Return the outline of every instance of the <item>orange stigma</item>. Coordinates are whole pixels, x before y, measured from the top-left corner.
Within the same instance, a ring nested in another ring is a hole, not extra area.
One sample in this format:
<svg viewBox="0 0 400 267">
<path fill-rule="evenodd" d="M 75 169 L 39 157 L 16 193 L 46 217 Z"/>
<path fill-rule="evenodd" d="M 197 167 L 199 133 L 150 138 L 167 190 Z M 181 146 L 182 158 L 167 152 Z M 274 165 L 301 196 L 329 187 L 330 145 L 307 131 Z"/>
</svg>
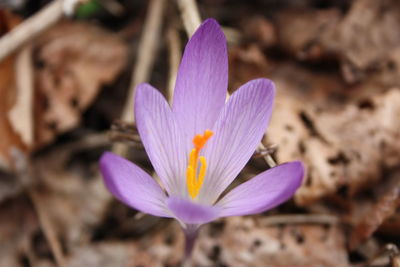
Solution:
<svg viewBox="0 0 400 267">
<path fill-rule="evenodd" d="M 200 151 L 209 139 L 214 133 L 210 130 L 205 130 L 204 135 L 198 134 L 193 138 L 193 143 L 194 147 L 191 151 L 189 157 L 189 161 L 188 166 L 186 172 L 186 180 L 187 184 L 188 192 L 192 199 L 196 198 L 199 193 L 205 178 L 207 165 L 206 160 L 204 156 L 199 156 Z M 198 172 L 198 161 L 200 161 L 200 169 Z"/>
</svg>

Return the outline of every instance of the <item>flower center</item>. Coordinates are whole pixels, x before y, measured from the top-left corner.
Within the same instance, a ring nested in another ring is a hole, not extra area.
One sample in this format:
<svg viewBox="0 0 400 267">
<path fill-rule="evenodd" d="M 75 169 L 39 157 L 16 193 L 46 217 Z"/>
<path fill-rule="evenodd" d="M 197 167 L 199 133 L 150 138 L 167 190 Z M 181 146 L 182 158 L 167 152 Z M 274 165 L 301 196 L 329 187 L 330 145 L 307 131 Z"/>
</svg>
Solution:
<svg viewBox="0 0 400 267">
<path fill-rule="evenodd" d="M 199 193 L 204 180 L 206 173 L 207 164 L 204 156 L 199 156 L 200 151 L 209 139 L 214 133 L 210 130 L 205 130 L 204 135 L 198 134 L 193 138 L 193 143 L 194 147 L 191 151 L 189 158 L 189 162 L 186 171 L 186 180 L 188 192 L 193 200 Z M 198 168 L 198 162 L 200 161 L 200 167 L 198 171 Z"/>
</svg>

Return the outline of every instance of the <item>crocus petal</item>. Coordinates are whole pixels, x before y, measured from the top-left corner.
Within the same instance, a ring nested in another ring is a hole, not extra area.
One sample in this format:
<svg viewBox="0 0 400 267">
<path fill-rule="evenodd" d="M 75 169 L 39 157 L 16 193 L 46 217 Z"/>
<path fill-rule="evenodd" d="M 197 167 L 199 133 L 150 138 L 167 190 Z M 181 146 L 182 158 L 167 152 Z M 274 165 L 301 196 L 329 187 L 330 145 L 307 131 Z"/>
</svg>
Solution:
<svg viewBox="0 0 400 267">
<path fill-rule="evenodd" d="M 177 77 L 172 108 L 180 127 L 185 131 L 188 137 L 188 144 L 196 134 L 201 134 L 207 129 L 211 129 L 224 105 L 226 97 L 228 80 L 228 60 L 226 43 L 226 39 L 217 22 L 213 19 L 207 19 L 197 30 L 191 38 L 186 46 Z"/>
<path fill-rule="evenodd" d="M 112 194 L 122 202 L 133 208 L 155 216 L 166 217 L 171 217 L 165 205 L 167 196 L 155 180 L 140 168 L 129 161 L 121 157 L 110 152 L 105 152 L 100 159 L 100 169 L 103 176 L 105 185 Z"/>
<path fill-rule="evenodd" d="M 304 168 L 302 162 L 296 161 L 277 166 L 266 171 L 260 174 L 248 181 L 238 186 L 231 191 L 215 205 L 221 208 L 221 216 L 237 216 L 253 214 L 263 212 L 276 206 L 289 199 L 295 192 L 301 184 L 304 173 Z"/>
<path fill-rule="evenodd" d="M 210 140 L 208 146 L 205 147 L 204 155 L 208 163 L 207 172 L 203 186 L 200 191 L 199 202 L 206 204 L 213 204 L 218 197 L 235 178 L 251 157 L 260 141 L 265 131 L 271 115 L 275 89 L 274 85 L 270 80 L 264 79 L 257 79 L 249 82 L 238 89 L 230 98 L 228 102 L 225 106 L 213 129 L 214 135 Z"/>
<path fill-rule="evenodd" d="M 170 197 L 167 201 L 167 206 L 174 215 L 176 219 L 185 224 L 203 224 L 214 220 L 219 217 L 219 207 L 198 204 L 191 201 L 187 199 L 175 197 Z"/>
<path fill-rule="evenodd" d="M 169 106 L 164 97 L 154 88 L 147 84 L 141 84 L 137 86 L 135 100 L 135 114 L 136 124 L 143 144 L 151 162 L 156 172 L 160 178 L 169 195 L 179 195 L 186 194 L 185 181 L 185 170 L 187 158 L 187 152 L 182 142 L 182 138 Z"/>
</svg>

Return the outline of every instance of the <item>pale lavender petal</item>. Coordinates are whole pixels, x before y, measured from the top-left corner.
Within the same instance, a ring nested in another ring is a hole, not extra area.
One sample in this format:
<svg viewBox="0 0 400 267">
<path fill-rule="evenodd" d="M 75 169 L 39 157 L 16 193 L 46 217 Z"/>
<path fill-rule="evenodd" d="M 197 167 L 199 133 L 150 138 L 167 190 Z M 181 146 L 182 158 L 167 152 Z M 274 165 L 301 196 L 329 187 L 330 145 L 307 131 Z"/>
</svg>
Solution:
<svg viewBox="0 0 400 267">
<path fill-rule="evenodd" d="M 174 215 L 176 219 L 185 224 L 203 224 L 209 222 L 218 218 L 219 216 L 219 207 L 198 204 L 191 201 L 187 199 L 175 197 L 170 197 L 167 201 L 167 206 Z"/>
<path fill-rule="evenodd" d="M 190 143 L 195 134 L 201 134 L 207 129 L 211 129 L 224 105 L 226 97 L 228 80 L 228 60 L 226 42 L 225 37 L 217 22 L 213 19 L 207 19 L 197 30 L 191 38 L 186 46 L 185 51 L 179 69 L 177 77 L 172 107 L 174 113 L 181 128 L 184 129 L 188 137 Z"/>
<path fill-rule="evenodd" d="M 121 157 L 110 152 L 105 152 L 100 159 L 100 169 L 106 186 L 111 193 L 122 202 L 133 208 L 155 216 L 166 217 L 172 217 L 165 205 L 167 196 L 155 180 L 140 168 L 129 161 Z"/>
<path fill-rule="evenodd" d="M 302 162 L 296 161 L 276 166 L 260 174 L 248 181 L 238 186 L 231 191 L 215 205 L 221 208 L 221 216 L 237 216 L 253 214 L 263 212 L 277 206 L 290 198 L 301 185 L 304 173 L 304 168 Z"/>
<path fill-rule="evenodd" d="M 166 189 L 169 195 L 186 195 L 185 178 L 185 171 L 187 159 L 187 152 L 183 143 L 182 135 L 172 115 L 172 112 L 164 97 L 154 88 L 147 84 L 141 84 L 137 86 L 135 100 L 135 114 L 136 124 L 143 144 L 154 168 Z"/>
<path fill-rule="evenodd" d="M 251 157 L 264 134 L 271 115 L 275 89 L 274 85 L 270 80 L 264 79 L 257 79 L 249 82 L 238 89 L 230 98 L 228 102 L 225 106 L 213 129 L 214 134 L 205 148 L 204 155 L 208 163 L 207 174 L 199 196 L 199 202 L 206 204 L 212 204 L 216 201 L 218 197 L 235 178 Z"/>
</svg>

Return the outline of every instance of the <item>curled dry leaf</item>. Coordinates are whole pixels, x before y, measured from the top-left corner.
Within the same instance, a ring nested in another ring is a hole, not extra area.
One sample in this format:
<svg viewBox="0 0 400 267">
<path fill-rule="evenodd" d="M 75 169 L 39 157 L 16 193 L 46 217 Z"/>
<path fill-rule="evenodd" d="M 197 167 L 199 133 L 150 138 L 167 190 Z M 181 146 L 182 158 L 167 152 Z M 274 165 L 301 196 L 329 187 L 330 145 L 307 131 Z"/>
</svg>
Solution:
<svg viewBox="0 0 400 267">
<path fill-rule="evenodd" d="M 97 160 L 99 156 L 95 151 L 107 144 L 108 140 L 107 138 L 92 136 L 92 138 L 88 138 L 76 143 L 68 143 L 64 146 L 58 147 L 39 158 L 34 161 L 36 178 L 41 184 L 40 191 L 38 190 L 37 194 L 40 198 L 40 203 L 47 203 L 45 210 L 49 219 L 58 237 L 65 241 L 64 245 L 67 249 L 81 243 L 84 244 L 89 241 L 92 233 L 88 230 L 100 221 L 111 198 L 98 174 L 97 165 Z M 77 154 L 85 154 L 89 157 L 85 160 L 74 161 Z"/>
<path fill-rule="evenodd" d="M 386 62 L 390 64 L 393 51 L 400 45 L 400 35 L 396 29 L 400 22 L 400 3 L 394 0 L 375 1 L 371 0 L 357 0 L 351 2 L 349 10 L 343 14 L 338 7 L 327 9 L 321 9 L 285 10 L 276 16 L 276 27 L 280 47 L 302 60 L 320 60 L 328 57 L 337 59 L 341 65 L 342 74 L 347 82 L 352 83 L 369 78 L 370 70 L 377 70 L 386 67 Z M 398 85 L 399 75 L 395 77 L 385 77 Z"/>
<path fill-rule="evenodd" d="M 400 161 L 400 146 L 397 140 L 400 135 L 400 123 L 398 119 L 400 115 L 400 90 L 396 88 L 376 91 L 372 84 L 360 84 L 355 91 L 342 90 L 348 88 L 337 73 L 315 73 L 290 63 L 282 63 L 270 65 L 271 71 L 265 68 L 266 59 L 249 61 L 246 55 L 251 46 L 244 48 L 231 49 L 231 62 L 234 73 L 234 80 L 230 82 L 234 86 L 250 79 L 255 75 L 269 77 L 276 83 L 278 90 L 271 122 L 267 130 L 267 143 L 274 144 L 278 146 L 275 156 L 278 162 L 284 162 L 300 159 L 304 161 L 307 167 L 307 175 L 303 185 L 295 196 L 296 204 L 305 205 L 310 204 L 324 197 L 334 194 L 340 189 L 348 197 L 382 179 L 382 167 L 392 168 Z M 368 139 L 368 145 L 364 144 Z"/>
<path fill-rule="evenodd" d="M 184 241 L 179 228 L 179 224 L 169 223 L 161 230 L 156 230 L 146 234 L 146 236 L 140 239 L 130 239 L 124 242 L 118 241 L 101 241 L 96 243 L 92 243 L 82 246 L 73 246 L 71 252 L 67 260 L 68 266 L 118 266 L 122 267 L 147 266 L 153 266 L 157 267 L 168 266 L 179 266 L 183 256 L 183 251 Z"/>
<path fill-rule="evenodd" d="M 17 64 L 21 68 L 16 68 L 14 56 L 10 56 L 0 64 L 0 128 L 0 168 L 10 171 L 16 169 L 14 154 L 23 154 L 27 155 L 30 151 L 50 142 L 58 135 L 76 126 L 80 121 L 81 115 L 93 101 L 102 85 L 112 82 L 121 71 L 126 62 L 127 54 L 127 47 L 119 38 L 93 25 L 65 22 L 54 27 L 40 36 L 33 45 L 35 67 L 33 71 L 29 63 L 31 54 L 25 54 L 26 50 L 20 51 L 22 62 Z M 17 24 L 18 19 L 6 12 L 1 11 L 0 16 L 5 19 L 0 20 L 0 28 L 4 33 Z M 28 77 L 26 74 L 31 71 L 35 74 Z M 35 81 L 29 80 L 34 76 Z"/>
<path fill-rule="evenodd" d="M 400 236 L 398 229 L 400 229 L 400 207 L 398 207 L 396 213 L 383 222 L 379 229 L 379 232 L 386 235 L 391 236 L 395 235 L 396 236 Z"/>
<path fill-rule="evenodd" d="M 208 256 L 213 250 L 215 254 L 219 254 L 218 258 L 219 262 L 228 266 L 339 266 L 349 266 L 345 249 L 343 232 L 336 226 L 316 225 L 306 224 L 302 225 L 290 224 L 289 220 L 287 224 L 272 226 L 263 226 L 262 223 L 253 217 L 235 217 L 224 220 L 225 224 L 220 237 L 215 239 Z M 198 246 L 202 246 L 201 239 Z M 207 238 L 213 238 L 210 234 Z M 217 247 L 221 250 L 217 253 Z"/>
<path fill-rule="evenodd" d="M 331 34 L 331 38 L 324 39 L 324 44 L 328 49 L 336 51 L 341 54 L 346 63 L 357 70 L 364 71 L 375 65 L 380 61 L 384 61 L 393 49 L 400 45 L 400 34 L 395 30 L 400 21 L 400 2 L 393 0 L 376 1 L 372 0 L 365 1 L 361 0 L 354 1 L 349 11 Z"/>
<path fill-rule="evenodd" d="M 285 95 L 284 105 L 280 105 L 279 97 L 268 134 L 270 142 L 278 143 L 280 147 L 276 154 L 280 163 L 295 158 L 303 158 L 308 167 L 308 175 L 303 185 L 294 198 L 300 204 L 307 204 L 327 195 L 335 193 L 339 188 L 346 188 L 346 194 L 351 196 L 364 187 L 382 178 L 381 171 L 382 166 L 387 167 L 392 167 L 400 161 L 400 148 L 397 140 L 400 133 L 400 125 L 398 119 L 400 115 L 400 91 L 396 88 L 374 98 L 346 105 L 342 111 L 327 111 L 315 109 L 312 105 L 306 107 L 300 102 L 292 98 L 290 106 L 289 96 Z M 365 145 L 365 140 L 368 140 L 368 146 Z M 284 115 L 285 123 L 281 122 Z"/>
<path fill-rule="evenodd" d="M 26 197 L 21 197 L 3 202 L 0 206 L 0 266 L 20 266 L 20 260 L 28 257 L 32 252 L 32 236 L 39 230 L 38 220 L 34 212 L 32 205 Z"/>
<path fill-rule="evenodd" d="M 36 89 L 36 101 L 40 104 L 35 107 L 36 129 L 36 146 L 49 142 L 58 134 L 70 129 L 79 123 L 81 114 L 95 98 L 100 87 L 105 84 L 112 82 L 120 72 L 125 64 L 127 56 L 127 47 L 119 38 L 92 25 L 65 22 L 58 25 L 44 34 L 36 43 L 37 54 L 35 59 L 39 65 L 36 71 Z"/>
<path fill-rule="evenodd" d="M 151 258 L 146 254 L 142 255 L 137 255 L 133 246 L 129 244 L 121 242 L 105 242 L 88 246 L 78 247 L 73 250 L 70 257 L 68 258 L 67 265 L 72 267 L 89 266 L 107 266 L 122 267 L 145 266 L 149 266 L 152 262 Z M 150 266 L 156 266 L 155 264 Z"/>
<path fill-rule="evenodd" d="M 384 222 L 389 220 L 395 214 L 398 207 L 400 207 L 400 171 L 394 171 L 377 188 L 375 193 L 377 200 L 375 203 L 368 203 L 369 205 L 364 204 L 365 208 L 363 208 L 361 212 L 353 212 L 356 216 L 354 224 L 355 224 L 354 228 L 351 233 L 349 244 L 350 249 L 354 249 L 367 240 L 375 231 L 379 229 Z M 362 204 L 359 199 L 358 201 L 353 201 L 354 209 L 358 209 Z M 399 233 L 393 228 L 391 232 L 386 229 L 388 235 L 395 235 Z"/>
<path fill-rule="evenodd" d="M 229 77 L 234 77 L 237 79 L 230 81 L 230 88 L 235 89 L 242 85 L 243 81 L 247 81 L 258 78 L 263 76 L 266 71 L 270 66 L 268 61 L 259 46 L 254 44 L 250 44 L 246 49 L 242 49 L 233 47 L 229 52 L 229 65 L 236 65 L 240 64 L 240 68 L 229 68 Z"/>
<path fill-rule="evenodd" d="M 193 266 L 301 266 L 349 266 L 345 248 L 343 232 L 335 225 L 289 224 L 265 226 L 257 219 L 261 217 L 230 217 L 205 226 L 201 229 L 193 255 L 192 262 Z M 75 248 L 68 260 L 69 266 L 96 266 L 101 265 L 111 259 L 114 265 L 119 266 L 178 266 L 182 259 L 184 240 L 178 224 L 174 222 L 165 226 L 162 230 L 153 232 L 138 240 L 121 243 L 113 242 L 102 242 L 88 246 Z"/>
<path fill-rule="evenodd" d="M 242 30 L 244 34 L 246 39 L 258 41 L 256 42 L 263 48 L 268 48 L 273 46 L 277 44 L 276 28 L 274 26 L 271 21 L 261 16 L 257 16 L 246 18 L 246 21 L 244 21 L 243 30 Z"/>
<path fill-rule="evenodd" d="M 16 87 L 14 70 L 15 66 L 15 55 L 12 55 L 0 62 L 0 137 L 0 169 L 7 170 L 13 167 L 12 161 L 15 153 L 19 153 L 27 150 L 27 148 L 19 135 L 13 126 L 7 115 L 15 103 L 17 97 L 15 91 Z M 6 33 L 19 24 L 20 20 L 18 16 L 14 15 L 9 12 L 0 9 L 0 36 Z"/>
<path fill-rule="evenodd" d="M 283 11 L 278 13 L 275 23 L 276 25 L 279 44 L 285 51 L 293 55 L 298 59 L 303 60 L 319 60 L 328 55 L 327 49 L 323 45 L 324 38 L 328 38 L 328 34 L 335 29 L 340 18 L 340 11 L 335 8 L 324 10 L 305 9 L 301 10 L 297 9 Z"/>
</svg>

